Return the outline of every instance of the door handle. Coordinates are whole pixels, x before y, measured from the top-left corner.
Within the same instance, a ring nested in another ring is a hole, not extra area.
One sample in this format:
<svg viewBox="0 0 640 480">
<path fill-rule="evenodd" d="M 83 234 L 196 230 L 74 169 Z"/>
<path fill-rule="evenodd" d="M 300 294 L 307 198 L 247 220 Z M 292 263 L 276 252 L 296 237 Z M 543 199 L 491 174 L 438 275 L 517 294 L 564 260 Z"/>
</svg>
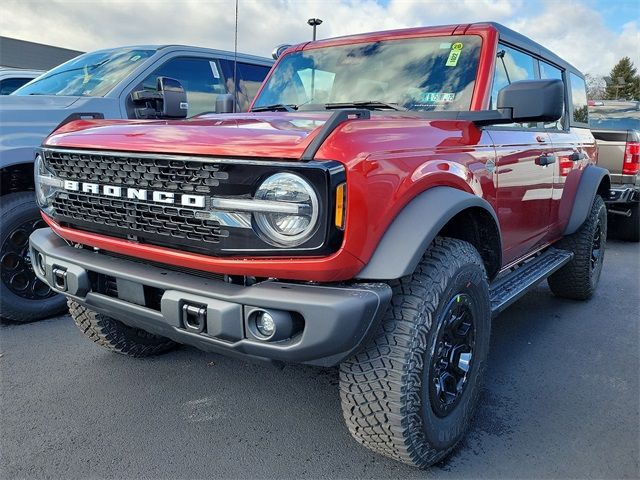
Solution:
<svg viewBox="0 0 640 480">
<path fill-rule="evenodd" d="M 582 160 L 586 158 L 586 154 L 582 152 L 574 152 L 568 156 L 568 159 L 572 161 L 577 161 Z"/>
<path fill-rule="evenodd" d="M 556 159 L 556 157 L 552 155 L 543 155 L 535 159 L 535 161 L 536 165 L 545 166 L 555 163 Z"/>
</svg>

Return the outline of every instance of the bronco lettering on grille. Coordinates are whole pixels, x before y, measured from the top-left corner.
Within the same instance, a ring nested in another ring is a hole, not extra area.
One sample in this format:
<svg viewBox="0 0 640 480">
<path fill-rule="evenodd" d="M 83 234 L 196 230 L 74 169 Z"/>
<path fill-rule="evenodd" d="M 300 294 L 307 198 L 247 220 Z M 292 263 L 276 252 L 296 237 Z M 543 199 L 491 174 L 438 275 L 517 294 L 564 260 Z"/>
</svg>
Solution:
<svg viewBox="0 0 640 480">
<path fill-rule="evenodd" d="M 127 188 L 110 185 L 101 185 L 94 183 L 88 183 L 68 180 L 64 180 L 64 187 L 65 190 L 94 194 L 101 194 L 105 196 L 147 201 L 148 200 L 165 204 L 178 204 L 185 206 L 196 208 L 205 208 L 205 196 L 201 195 L 181 194 L 176 194 L 172 192 L 154 191 L 149 191 L 145 189 Z"/>
</svg>

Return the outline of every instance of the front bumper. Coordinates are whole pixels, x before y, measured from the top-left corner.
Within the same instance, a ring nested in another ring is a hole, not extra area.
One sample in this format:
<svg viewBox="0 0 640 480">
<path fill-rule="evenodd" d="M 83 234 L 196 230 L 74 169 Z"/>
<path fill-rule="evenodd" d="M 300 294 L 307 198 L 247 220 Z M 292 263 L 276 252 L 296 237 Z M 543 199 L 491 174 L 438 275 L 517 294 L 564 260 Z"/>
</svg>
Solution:
<svg viewBox="0 0 640 480">
<path fill-rule="evenodd" d="M 265 359 L 325 366 L 335 365 L 355 352 L 372 333 L 386 309 L 391 297 L 391 288 L 385 283 L 370 284 L 330 285 L 287 283 L 269 280 L 250 286 L 232 284 L 220 280 L 115 257 L 91 250 L 74 248 L 48 228 L 35 231 L 30 238 L 30 249 L 36 275 L 55 290 L 98 312 L 111 316 L 126 324 L 208 351 Z M 292 320 L 291 336 L 275 341 L 261 340 L 251 325 L 251 315 L 258 309 L 263 309 Z M 200 311 L 203 328 L 200 332 L 194 330 L 186 311 Z"/>
</svg>

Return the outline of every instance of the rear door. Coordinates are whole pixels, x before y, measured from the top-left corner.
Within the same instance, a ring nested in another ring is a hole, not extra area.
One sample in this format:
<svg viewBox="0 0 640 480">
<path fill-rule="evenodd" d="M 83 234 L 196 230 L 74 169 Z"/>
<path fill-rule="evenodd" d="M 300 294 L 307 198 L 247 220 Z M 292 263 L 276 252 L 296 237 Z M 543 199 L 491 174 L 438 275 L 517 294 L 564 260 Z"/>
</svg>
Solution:
<svg viewBox="0 0 640 480">
<path fill-rule="evenodd" d="M 586 127 L 587 123 L 587 100 L 584 80 L 572 73 L 564 71 L 544 61 L 540 61 L 540 73 L 542 78 L 563 80 L 565 87 L 565 105 L 563 117 L 557 121 L 544 125 L 550 137 L 556 162 L 554 169 L 553 190 L 550 215 L 549 241 L 561 237 L 569 217 L 577 185 L 583 169 L 595 155 L 595 146 L 593 138 Z"/>
<path fill-rule="evenodd" d="M 543 244 L 548 230 L 553 189 L 554 169 L 553 147 L 548 133 L 537 124 L 512 124 L 505 126 L 494 126 L 487 129 L 496 147 L 496 165 L 494 174 L 497 185 L 497 213 L 503 238 L 503 263 L 510 263 L 520 258 Z M 512 82 L 537 78 L 537 64 L 535 59 L 527 53 L 505 45 L 499 45 L 492 90 L 491 104 L 494 109 L 498 91 Z"/>
</svg>

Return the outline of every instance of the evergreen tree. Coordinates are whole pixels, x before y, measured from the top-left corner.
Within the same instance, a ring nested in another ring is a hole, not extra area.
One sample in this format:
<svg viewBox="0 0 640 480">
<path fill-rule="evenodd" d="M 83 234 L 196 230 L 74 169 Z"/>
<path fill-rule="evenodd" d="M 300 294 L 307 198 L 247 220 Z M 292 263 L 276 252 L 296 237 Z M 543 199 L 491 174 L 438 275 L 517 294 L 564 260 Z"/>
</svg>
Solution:
<svg viewBox="0 0 640 480">
<path fill-rule="evenodd" d="M 605 95 L 605 99 L 612 100 L 618 99 L 625 100 L 640 100 L 640 75 L 638 75 L 637 70 L 629 57 L 623 57 L 612 69 L 610 75 L 610 79 L 606 88 Z"/>
</svg>

